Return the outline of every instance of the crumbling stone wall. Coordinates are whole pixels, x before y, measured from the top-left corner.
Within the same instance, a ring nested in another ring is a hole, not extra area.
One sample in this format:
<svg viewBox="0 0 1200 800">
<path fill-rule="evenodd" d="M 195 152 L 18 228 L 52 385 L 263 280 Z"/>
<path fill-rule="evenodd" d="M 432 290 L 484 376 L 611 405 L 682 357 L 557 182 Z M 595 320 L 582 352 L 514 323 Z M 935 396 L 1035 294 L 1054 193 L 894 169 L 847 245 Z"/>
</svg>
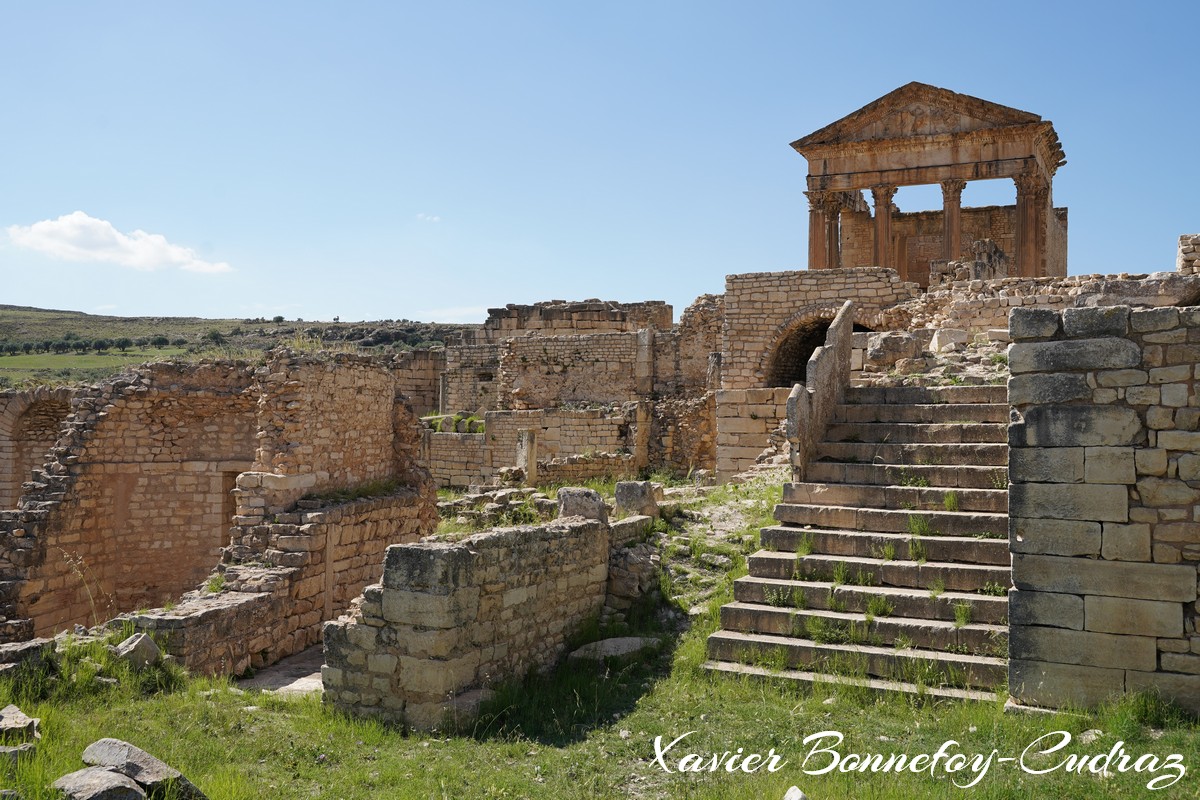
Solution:
<svg viewBox="0 0 1200 800">
<path fill-rule="evenodd" d="M 500 356 L 500 344 L 482 344 L 450 347 L 446 349 L 446 371 L 442 377 L 441 399 L 438 410 L 444 413 L 475 412 L 500 408 L 499 384 Z"/>
<path fill-rule="evenodd" d="M 445 715 L 459 709 L 469 713 L 478 701 L 478 688 L 554 663 L 564 649 L 567 638 L 603 607 L 608 574 L 609 530 L 602 522 L 572 518 L 538 526 L 494 530 L 454 543 L 421 543 L 388 547 L 381 584 L 369 586 L 350 614 L 325 625 L 324 701 L 337 709 L 423 728 L 440 726 Z"/>
<path fill-rule="evenodd" d="M 1012 310 L 1009 399 L 1021 418 L 1010 426 L 1010 534 L 1014 590 L 1010 595 L 1010 693 L 1019 700 L 1039 705 L 1092 705 L 1125 692 L 1152 689 L 1194 711 L 1200 711 L 1200 636 L 1197 632 L 1197 569 L 1200 565 L 1200 399 L 1197 366 L 1200 361 L 1200 307 L 1141 309 L 1119 307 Z"/>
<path fill-rule="evenodd" d="M 223 552 L 223 562 L 208 585 L 185 595 L 176 606 L 122 615 L 115 624 L 129 620 L 137 630 L 162 633 L 166 649 L 192 671 L 207 674 L 240 674 L 251 668 L 261 668 L 320 641 L 322 623 L 345 612 L 364 586 L 380 579 L 383 553 L 389 544 L 416 541 L 437 527 L 432 494 L 426 487 L 405 487 L 386 495 L 315 509 L 302 508 L 278 516 L 273 524 L 235 527 L 232 545 Z"/>
<path fill-rule="evenodd" d="M 770 443 L 770 435 L 787 416 L 787 402 L 791 389 L 787 387 L 760 389 L 724 389 L 716 392 L 716 466 L 718 477 L 726 479 L 753 466 L 757 458 Z"/>
<path fill-rule="evenodd" d="M 800 272 L 753 273 L 726 276 L 725 317 L 721 362 L 722 388 L 728 390 L 760 389 L 766 386 L 773 355 L 795 329 L 816 319 L 832 320 L 844 300 L 853 298 L 857 304 L 855 323 L 873 330 L 897 328 L 884 311 L 889 307 L 918 295 L 917 284 L 901 282 L 894 270 L 875 267 Z"/>
<path fill-rule="evenodd" d="M 634 399 L 639 389 L 637 364 L 640 350 L 652 352 L 653 337 L 647 335 L 639 348 L 639 332 L 594 334 L 583 336 L 533 336 L 510 339 L 502 346 L 500 360 L 500 391 L 505 407 L 515 409 L 556 407 L 568 403 L 618 403 Z M 642 375 L 644 393 L 649 393 L 654 377 L 651 370 Z"/>
<path fill-rule="evenodd" d="M 503 308 L 489 308 L 488 317 L 481 329 L 474 331 L 474 344 L 495 343 L 533 331 L 550 335 L 571 335 L 585 333 L 632 331 L 648 328 L 667 330 L 672 326 L 672 306 L 661 301 L 649 301 L 637 303 L 622 303 L 593 299 L 577 302 L 554 300 L 528 305 L 510 304 Z"/>
<path fill-rule="evenodd" d="M 9 562 L 12 602 L 5 617 L 28 620 L 29 631 L 48 635 L 76 623 L 94 624 L 123 609 L 160 603 L 189 589 L 210 570 L 226 540 L 226 528 L 233 509 L 228 494 L 237 473 L 250 465 L 255 447 L 254 398 L 247 393 L 251 373 L 246 365 L 205 363 L 197 365 L 156 364 L 97 386 L 79 390 L 74 410 L 43 469 L 37 471 L 19 511 L 5 516 L 0 536 L 0 569 Z"/>
<path fill-rule="evenodd" d="M 653 404 L 647 456 L 648 464 L 684 473 L 700 469 L 713 470 L 716 466 L 716 392 L 707 392 L 699 397 L 659 400 Z"/>
<path fill-rule="evenodd" d="M 1200 272 L 1200 233 L 1180 236 L 1175 270 L 1181 274 L 1193 275 Z"/>
<path fill-rule="evenodd" d="M 65 387 L 56 388 L 43 386 L 30 390 L 0 392 L 0 508 L 15 508 L 21 493 L 22 483 L 31 479 L 33 470 L 42 466 L 48 457 L 48 452 L 60 435 L 62 426 L 70 412 L 70 400 L 74 391 Z"/>
<path fill-rule="evenodd" d="M 419 417 L 438 412 L 442 376 L 447 370 L 446 348 L 423 348 L 404 351 L 393 358 L 396 387 Z"/>
<path fill-rule="evenodd" d="M 1007 278 L 991 281 L 963 281 L 936 288 L 895 308 L 892 312 L 909 318 L 909 327 L 956 328 L 972 333 L 1007 328 L 1009 311 L 1014 308 L 1050 308 L 1059 310 L 1081 306 L 1102 306 L 1122 304 L 1152 307 L 1186 304 L 1200 301 L 1200 281 L 1190 276 L 1157 273 L 1150 275 L 1085 275 L 1060 278 Z"/>
</svg>

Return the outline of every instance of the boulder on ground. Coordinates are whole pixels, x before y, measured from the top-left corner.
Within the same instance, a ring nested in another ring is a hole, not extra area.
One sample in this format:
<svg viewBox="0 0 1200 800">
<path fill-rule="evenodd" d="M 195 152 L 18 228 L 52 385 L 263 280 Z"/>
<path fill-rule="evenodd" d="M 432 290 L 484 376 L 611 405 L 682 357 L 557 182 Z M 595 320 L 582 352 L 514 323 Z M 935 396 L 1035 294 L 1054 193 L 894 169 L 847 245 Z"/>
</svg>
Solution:
<svg viewBox="0 0 1200 800">
<path fill-rule="evenodd" d="M 607 523 L 607 509 L 599 493 L 593 490 L 584 488 L 569 487 L 558 490 L 559 517 L 579 516 Z"/>
<path fill-rule="evenodd" d="M 125 776 L 102 767 L 93 766 L 62 776 L 52 784 L 52 788 L 58 790 L 62 795 L 70 800 L 146 800 L 147 794 L 137 783 Z"/>
<path fill-rule="evenodd" d="M 84 763 L 115 771 L 135 781 L 145 787 L 153 797 L 172 789 L 179 800 L 205 800 L 205 795 L 177 770 L 143 750 L 127 742 L 112 738 L 104 738 L 93 743 L 86 748 L 82 756 Z"/>
<path fill-rule="evenodd" d="M 658 639 L 650 637 L 618 637 L 598 641 L 583 646 L 569 654 L 569 660 L 603 661 L 609 659 L 633 660 L 645 653 L 655 651 L 660 647 L 661 643 Z"/>
<path fill-rule="evenodd" d="M 158 663 L 162 656 L 160 649 L 150 636 L 144 633 L 136 633 L 117 645 L 116 656 L 126 661 L 136 669 L 142 669 L 148 666 Z"/>
</svg>

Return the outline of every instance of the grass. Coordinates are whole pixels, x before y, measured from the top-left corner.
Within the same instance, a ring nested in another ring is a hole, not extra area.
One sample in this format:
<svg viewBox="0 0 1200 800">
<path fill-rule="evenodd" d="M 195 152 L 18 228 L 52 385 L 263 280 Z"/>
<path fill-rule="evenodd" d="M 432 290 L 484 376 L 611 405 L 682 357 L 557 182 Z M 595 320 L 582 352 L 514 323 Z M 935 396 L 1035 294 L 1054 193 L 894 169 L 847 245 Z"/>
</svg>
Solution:
<svg viewBox="0 0 1200 800">
<path fill-rule="evenodd" d="M 948 491 L 943 496 L 943 506 L 946 512 L 955 512 L 959 511 L 959 497 L 956 491 Z"/>
<path fill-rule="evenodd" d="M 115 349 L 107 352 L 70 353 L 36 353 L 5 356 L 0 356 L 0 386 L 20 386 L 28 384 L 58 384 L 95 381 L 116 373 L 128 366 L 182 356 L 186 351 L 178 347 L 167 347 L 162 349 L 148 348 L 132 348 L 123 353 Z"/>
<path fill-rule="evenodd" d="M 302 499 L 320 503 L 324 505 L 339 505 L 357 500 L 388 495 L 396 492 L 402 486 L 396 479 L 379 479 L 361 483 L 352 486 L 315 493 L 306 494 Z"/>
<path fill-rule="evenodd" d="M 17 789 L 26 800 L 50 800 L 49 782 L 83 766 L 79 756 L 88 743 L 107 736 L 129 740 L 179 769 L 214 800 L 428 798 L 667 798 L 753 800 L 780 798 L 795 784 L 810 797 L 873 800 L 968 797 L 1002 800 L 1052 797 L 1058 800 L 1137 797 L 1194 798 L 1197 781 L 1190 771 L 1200 760 L 1200 726 L 1152 695 L 1132 695 L 1097 712 L 1054 716 L 1005 714 L 1000 704 L 949 702 L 871 694 L 846 685 L 806 687 L 784 681 L 716 676 L 703 670 L 706 637 L 716 629 L 719 604 L 729 601 L 735 572 L 706 612 L 650 661 L 624 666 L 569 667 L 502 684 L 477 721 L 458 734 L 409 732 L 332 712 L 312 696 L 289 698 L 260 692 L 234 693 L 225 680 L 184 677 L 172 666 L 137 674 L 112 659 L 104 643 L 87 645 L 71 657 L 67 680 L 0 679 L 0 707 L 12 701 L 42 720 L 43 737 L 34 756 L 10 772 L 0 767 L 0 787 Z M 957 740 L 959 752 L 1016 756 L 1035 739 L 1060 729 L 1077 735 L 1093 728 L 1105 732 L 1092 745 L 1073 744 L 1069 752 L 1104 754 L 1120 739 L 1131 753 L 1181 754 L 1190 772 L 1179 784 L 1150 794 L 1145 787 L 1149 775 L 1115 772 L 1108 778 L 1060 769 L 1043 775 L 1027 775 L 1010 765 L 996 764 L 972 791 L 952 788 L 944 774 L 832 771 L 821 776 L 804 774 L 805 736 L 834 729 L 846 737 L 839 753 L 934 753 L 945 741 Z M 681 774 L 675 771 L 684 753 L 716 754 L 740 749 L 745 753 L 777 752 L 788 762 L 777 772 L 716 771 Z M 867 664 L 853 654 L 837 654 L 822 666 L 845 675 L 864 676 Z M 747 660 L 773 672 L 786 666 L 783 650 L 762 648 Z M 655 762 L 655 738 L 663 745 L 691 731 L 666 759 L 670 774 Z M 917 664 L 906 677 L 932 684 L 938 678 Z M 827 635 L 863 641 L 865 624 Z M 886 616 L 877 605 L 870 615 Z"/>
<path fill-rule="evenodd" d="M 885 596 L 873 594 L 869 596 L 866 610 L 866 614 L 874 618 L 891 616 L 894 611 L 894 606 Z"/>
<path fill-rule="evenodd" d="M 961 628 L 971 623 L 973 609 L 970 602 L 966 601 L 960 601 L 953 604 L 955 620 L 954 624 L 956 628 Z"/>
</svg>

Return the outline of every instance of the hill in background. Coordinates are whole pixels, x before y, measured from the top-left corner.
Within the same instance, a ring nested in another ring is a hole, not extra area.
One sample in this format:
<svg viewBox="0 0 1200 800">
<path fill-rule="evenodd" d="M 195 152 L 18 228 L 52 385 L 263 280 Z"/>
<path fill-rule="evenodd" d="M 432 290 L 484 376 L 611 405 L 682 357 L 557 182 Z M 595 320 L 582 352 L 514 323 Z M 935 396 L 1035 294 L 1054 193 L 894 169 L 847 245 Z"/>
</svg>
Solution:
<svg viewBox="0 0 1200 800">
<path fill-rule="evenodd" d="M 430 323 L 402 320 L 343 322 L 288 321 L 283 318 L 209 319 L 193 317 L 125 317 L 94 315 L 74 311 L 0 305 L 0 388 L 43 383 L 56 384 L 97 381 L 133 364 L 172 357 L 208 355 L 251 356 L 278 346 L 321 343 L 333 347 L 349 347 L 382 354 L 461 341 L 463 332 L 477 325 Z"/>
</svg>

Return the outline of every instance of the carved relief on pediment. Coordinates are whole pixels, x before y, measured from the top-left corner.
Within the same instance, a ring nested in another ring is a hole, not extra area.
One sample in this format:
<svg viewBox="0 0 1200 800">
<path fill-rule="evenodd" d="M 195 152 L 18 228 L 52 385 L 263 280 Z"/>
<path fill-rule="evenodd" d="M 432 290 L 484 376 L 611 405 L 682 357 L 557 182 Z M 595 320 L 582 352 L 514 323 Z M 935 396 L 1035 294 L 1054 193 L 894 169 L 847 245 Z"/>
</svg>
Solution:
<svg viewBox="0 0 1200 800">
<path fill-rule="evenodd" d="M 964 115 L 954 110 L 922 103 L 914 103 L 892 110 L 874 122 L 846 136 L 844 141 L 858 141 L 968 132 L 994 126 L 994 123 Z"/>
</svg>

